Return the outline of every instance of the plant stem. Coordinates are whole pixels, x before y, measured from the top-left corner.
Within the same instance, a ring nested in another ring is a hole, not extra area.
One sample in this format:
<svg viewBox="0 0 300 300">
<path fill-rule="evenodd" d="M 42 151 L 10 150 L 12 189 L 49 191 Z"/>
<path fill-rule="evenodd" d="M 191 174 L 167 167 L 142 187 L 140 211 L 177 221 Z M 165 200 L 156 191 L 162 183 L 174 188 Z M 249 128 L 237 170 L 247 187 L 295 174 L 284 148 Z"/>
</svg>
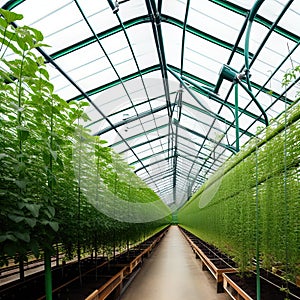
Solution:
<svg viewBox="0 0 300 300">
<path fill-rule="evenodd" d="M 46 300 L 52 300 L 52 282 L 51 265 L 51 256 L 49 250 L 45 250 L 44 255 L 45 273 L 45 288 Z"/>
</svg>

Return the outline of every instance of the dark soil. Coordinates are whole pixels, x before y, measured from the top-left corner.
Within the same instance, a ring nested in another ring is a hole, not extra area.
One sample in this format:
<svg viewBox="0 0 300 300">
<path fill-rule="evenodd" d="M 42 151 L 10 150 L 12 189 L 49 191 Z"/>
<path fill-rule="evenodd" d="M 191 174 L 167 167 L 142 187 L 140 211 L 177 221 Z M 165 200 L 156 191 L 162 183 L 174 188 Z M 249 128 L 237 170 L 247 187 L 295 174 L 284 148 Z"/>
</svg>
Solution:
<svg viewBox="0 0 300 300">
<path fill-rule="evenodd" d="M 261 300 L 283 300 L 287 299 L 294 300 L 300 300 L 300 289 L 295 285 L 291 283 L 288 284 L 288 290 L 290 291 L 290 295 L 283 291 L 279 289 L 287 287 L 287 283 L 282 279 L 278 276 L 264 270 L 260 270 L 261 280 L 260 279 L 261 291 Z M 243 276 L 243 278 L 237 273 L 228 273 L 227 276 L 233 281 L 242 289 L 253 299 L 257 299 L 256 290 L 256 274 L 252 273 Z"/>
<path fill-rule="evenodd" d="M 210 261 L 215 265 L 215 267 L 218 269 L 224 269 L 231 268 L 232 264 L 232 262 L 230 261 L 228 261 L 220 259 L 214 259 Z"/>
<path fill-rule="evenodd" d="M 44 295 L 45 291 L 45 278 L 43 272 L 40 272 L 33 275 L 26 277 L 25 281 L 18 280 L 1 287 L 0 294 L 0 299 L 3 300 L 22 299 L 31 300 L 35 300 Z M 74 263 L 70 263 L 64 266 L 56 267 L 52 268 L 52 285 L 53 289 L 54 289 L 66 283 L 75 277 L 79 275 L 78 262 Z M 80 265 L 82 274 L 98 266 L 106 260 L 105 258 L 98 258 L 97 260 L 93 259 L 83 259 Z M 88 295 L 96 289 L 95 281 L 96 275 L 96 271 L 90 273 L 93 277 L 94 286 L 93 289 L 89 288 L 84 292 Z M 62 298 L 57 298 L 62 291 L 53 294 L 53 299 L 64 299 Z M 80 286 L 79 280 L 76 280 L 72 285 Z M 100 277 L 101 269 L 100 267 L 98 271 L 98 275 Z M 70 289 L 68 287 L 66 290 Z"/>
<path fill-rule="evenodd" d="M 287 299 L 294 300 L 300 300 L 300 288 L 294 284 L 289 282 L 288 283 L 280 277 L 270 272 L 268 272 L 262 269 L 260 271 L 261 281 L 260 279 L 261 291 L 261 300 L 283 300 Z M 186 230 L 182 228 L 181 229 L 193 242 L 210 260 L 218 269 L 227 268 L 230 266 L 237 267 L 234 261 L 229 257 L 225 255 L 215 247 L 207 243 Z M 231 279 L 252 298 L 257 300 L 256 293 L 256 273 L 251 273 L 246 275 L 242 278 L 241 276 L 236 273 L 227 273 L 227 276 Z M 286 292 L 288 289 L 289 293 Z"/>
<path fill-rule="evenodd" d="M 53 292 L 53 300 L 80 300 L 84 299 L 96 289 L 97 289 L 124 268 L 125 263 L 127 265 L 137 257 L 142 251 L 144 249 L 151 245 L 162 233 L 161 231 L 135 247 L 117 256 L 108 262 L 107 258 L 98 257 L 97 260 L 94 258 L 81 259 L 80 264 L 81 274 L 85 274 L 82 278 L 81 282 L 77 279 L 73 281 L 72 280 L 79 276 L 79 268 L 78 262 L 74 262 L 61 266 L 52 268 L 52 287 L 54 291 L 57 287 L 57 291 Z M 44 272 L 42 271 L 29 276 L 26 276 L 24 281 L 17 280 L 13 282 L 0 286 L 0 300 L 13 300 L 18 299 L 35 300 L 45 295 L 45 281 Z M 105 299 L 109 300 L 118 298 L 114 293 L 119 293 L 117 288 L 114 292 Z M 128 274 L 128 278 L 124 278 L 125 283 L 130 277 Z M 60 286 L 67 284 L 66 286 L 62 287 Z M 71 283 L 66 284 L 71 281 Z"/>
</svg>

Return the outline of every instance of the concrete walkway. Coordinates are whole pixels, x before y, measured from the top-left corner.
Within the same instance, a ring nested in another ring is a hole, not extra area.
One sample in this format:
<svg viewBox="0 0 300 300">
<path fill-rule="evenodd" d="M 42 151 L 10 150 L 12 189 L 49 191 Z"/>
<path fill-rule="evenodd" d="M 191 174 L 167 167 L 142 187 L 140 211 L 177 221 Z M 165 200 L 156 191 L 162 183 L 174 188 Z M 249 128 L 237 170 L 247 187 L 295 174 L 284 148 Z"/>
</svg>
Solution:
<svg viewBox="0 0 300 300">
<path fill-rule="evenodd" d="M 146 259 L 141 270 L 128 288 L 122 296 L 120 300 L 197 300 L 227 300 L 231 298 L 225 293 L 217 294 L 216 289 L 216 281 L 208 271 L 202 271 L 201 266 L 201 261 L 196 259 L 194 254 L 191 248 L 179 230 L 178 226 L 171 226 L 167 234 L 160 243 L 157 249 L 155 249 L 150 258 Z"/>
</svg>

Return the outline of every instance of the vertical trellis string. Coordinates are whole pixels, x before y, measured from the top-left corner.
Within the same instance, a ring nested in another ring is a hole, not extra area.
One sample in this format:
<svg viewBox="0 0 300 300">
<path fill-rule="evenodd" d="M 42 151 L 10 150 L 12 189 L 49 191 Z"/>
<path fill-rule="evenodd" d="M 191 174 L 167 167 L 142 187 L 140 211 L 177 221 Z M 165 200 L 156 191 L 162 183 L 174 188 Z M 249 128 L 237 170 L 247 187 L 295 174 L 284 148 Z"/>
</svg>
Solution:
<svg viewBox="0 0 300 300">
<path fill-rule="evenodd" d="M 256 218 L 256 238 L 255 236 L 256 242 L 256 296 L 257 300 L 261 300 L 261 296 L 260 275 L 260 264 L 259 259 L 260 261 L 259 248 L 259 208 L 258 189 L 258 137 L 256 133 L 255 139 L 256 137 L 255 162 L 255 172 L 256 186 L 255 184 L 256 192 L 256 204 L 255 208 Z"/>
<path fill-rule="evenodd" d="M 289 227 L 288 222 L 288 218 L 289 208 L 287 196 L 287 105 L 286 88 L 285 86 L 284 105 L 285 103 L 284 118 L 284 169 L 284 179 L 283 177 L 284 183 L 284 202 L 285 206 L 284 215 L 284 221 L 285 247 L 285 268 L 286 274 L 289 274 L 289 270 L 288 239 L 288 229 Z M 287 299 L 289 294 L 288 285 L 288 280 L 289 279 L 285 278 L 286 289 L 286 293 Z"/>
</svg>

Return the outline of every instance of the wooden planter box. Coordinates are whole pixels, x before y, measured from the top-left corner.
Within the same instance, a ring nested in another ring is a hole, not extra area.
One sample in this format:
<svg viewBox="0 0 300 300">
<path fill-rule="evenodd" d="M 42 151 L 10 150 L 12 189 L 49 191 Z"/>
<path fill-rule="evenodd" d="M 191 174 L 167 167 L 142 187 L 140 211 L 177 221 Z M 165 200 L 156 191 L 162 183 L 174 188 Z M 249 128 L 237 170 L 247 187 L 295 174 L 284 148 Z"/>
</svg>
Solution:
<svg viewBox="0 0 300 300">
<path fill-rule="evenodd" d="M 226 264 L 226 258 L 220 257 L 217 255 L 212 255 L 212 258 L 207 256 L 205 252 L 200 249 L 194 242 L 198 239 L 196 238 L 195 237 L 194 241 L 182 231 L 183 234 L 192 248 L 197 258 L 201 259 L 202 263 L 202 270 L 206 271 L 206 270 L 210 271 L 210 272 L 216 280 L 217 284 L 217 293 L 219 293 L 224 292 L 223 287 L 223 273 L 237 272 L 236 271 L 236 269 Z M 213 253 L 213 250 L 209 252 Z"/>
<path fill-rule="evenodd" d="M 226 266 L 226 263 L 221 259 L 215 258 L 211 259 L 206 256 L 200 249 L 195 249 L 199 256 L 202 262 L 202 270 L 204 271 L 208 270 L 213 276 L 216 280 L 217 284 L 217 293 L 221 293 L 224 292 L 223 287 L 223 273 L 227 273 L 236 272 L 236 269 L 229 266 Z M 219 265 L 221 264 L 222 266 Z"/>
<path fill-rule="evenodd" d="M 131 274 L 136 267 L 140 264 L 142 263 L 142 258 L 143 254 L 138 255 L 135 259 L 130 262 L 126 269 L 125 273 L 127 273 L 124 275 Z"/>
<path fill-rule="evenodd" d="M 84 299 L 87 300 L 103 300 L 107 298 L 115 289 L 121 285 L 123 280 L 126 267 L 124 267 L 124 268 L 112 277 L 103 285 L 98 289 L 96 290 L 86 298 Z"/>
<path fill-rule="evenodd" d="M 146 248 L 142 250 L 137 248 L 132 253 L 139 252 L 137 256 L 133 255 L 130 259 L 130 255 L 126 256 L 126 253 L 122 256 L 117 257 L 115 263 L 112 261 L 110 263 L 112 267 L 122 267 L 122 270 L 120 271 L 112 277 L 104 284 L 98 289 L 88 296 L 85 300 L 104 300 L 114 292 L 116 292 L 119 296 L 123 288 L 123 282 L 125 278 L 129 275 L 133 273 L 137 266 L 142 264 L 143 257 L 148 255 L 152 250 L 160 241 L 165 234 L 162 234 L 159 236 L 146 246 Z"/>
<path fill-rule="evenodd" d="M 237 300 L 255 300 L 252 298 L 244 291 L 233 281 L 224 273 L 223 274 L 223 286 L 224 290 L 228 293 L 231 298 Z"/>
<path fill-rule="evenodd" d="M 261 299 L 282 300 L 286 298 L 290 300 L 295 300 L 300 299 L 300 288 L 294 284 L 289 282 L 288 283 L 282 278 L 263 269 L 260 269 L 260 295 Z M 224 277 L 223 284 L 224 290 L 229 294 L 232 299 L 245 300 L 257 300 L 256 291 L 256 274 L 252 272 L 242 278 L 240 276 L 239 278 L 238 273 L 234 273 L 228 274 L 224 273 L 223 276 Z M 288 286 L 288 297 L 285 290 L 282 288 Z"/>
<path fill-rule="evenodd" d="M 223 268 L 219 268 L 214 264 L 218 262 L 215 260 L 209 260 L 202 257 L 201 259 L 202 261 L 203 266 L 202 268 L 204 271 L 207 267 L 207 270 L 209 270 L 216 280 L 217 282 L 217 293 L 220 293 L 224 292 L 223 287 L 223 273 L 237 272 L 236 271 L 236 269 L 229 267 L 230 266 Z"/>
</svg>

